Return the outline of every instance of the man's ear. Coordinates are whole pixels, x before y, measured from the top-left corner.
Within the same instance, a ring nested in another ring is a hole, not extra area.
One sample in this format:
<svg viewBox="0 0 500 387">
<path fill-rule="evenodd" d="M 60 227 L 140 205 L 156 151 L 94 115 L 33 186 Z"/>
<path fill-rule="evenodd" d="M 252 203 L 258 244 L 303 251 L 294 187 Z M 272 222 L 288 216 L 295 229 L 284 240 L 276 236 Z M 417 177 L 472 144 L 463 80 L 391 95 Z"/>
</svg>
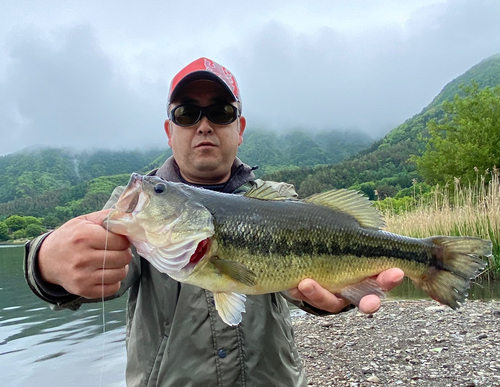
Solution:
<svg viewBox="0 0 500 387">
<path fill-rule="evenodd" d="M 246 120 L 244 116 L 240 116 L 239 119 L 239 139 L 238 146 L 242 144 L 243 140 L 243 134 L 246 127 Z"/>
<path fill-rule="evenodd" d="M 164 123 L 164 128 L 168 138 L 168 144 L 171 148 L 172 146 L 172 139 L 171 141 L 172 135 L 172 129 L 170 125 L 170 120 L 167 119 Z"/>
</svg>

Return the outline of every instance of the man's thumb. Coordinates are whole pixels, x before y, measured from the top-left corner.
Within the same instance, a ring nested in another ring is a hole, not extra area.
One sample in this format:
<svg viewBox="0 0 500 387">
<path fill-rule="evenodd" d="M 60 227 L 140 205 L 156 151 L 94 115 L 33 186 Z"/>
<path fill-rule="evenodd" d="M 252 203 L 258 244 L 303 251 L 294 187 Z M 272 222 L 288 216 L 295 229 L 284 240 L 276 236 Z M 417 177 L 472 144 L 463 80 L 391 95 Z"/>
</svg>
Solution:
<svg viewBox="0 0 500 387">
<path fill-rule="evenodd" d="M 103 223 L 106 218 L 112 210 L 110 209 L 104 209 L 106 210 L 102 210 L 84 215 L 81 216 L 81 218 L 88 221 L 99 225 L 103 225 Z"/>
</svg>

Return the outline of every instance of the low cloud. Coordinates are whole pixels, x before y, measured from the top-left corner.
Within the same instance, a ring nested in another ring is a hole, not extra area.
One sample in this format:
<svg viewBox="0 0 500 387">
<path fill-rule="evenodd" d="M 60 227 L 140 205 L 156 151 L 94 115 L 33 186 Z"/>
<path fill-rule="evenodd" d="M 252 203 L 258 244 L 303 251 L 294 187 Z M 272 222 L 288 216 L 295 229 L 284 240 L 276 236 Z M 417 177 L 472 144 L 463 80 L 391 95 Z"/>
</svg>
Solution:
<svg viewBox="0 0 500 387">
<path fill-rule="evenodd" d="M 269 23 L 260 30 L 245 49 L 235 50 L 239 55 L 234 67 L 240 76 L 247 114 L 263 125 L 267 123 L 283 129 L 293 127 L 324 130 L 355 127 L 376 135 L 382 135 L 423 109 L 441 90 L 446 84 L 485 58 L 500 52 L 500 3 L 484 2 L 456 2 L 429 6 L 412 15 L 404 25 L 393 23 L 352 34 L 325 27 L 310 34 L 298 33 L 276 22 Z"/>
<path fill-rule="evenodd" d="M 120 8 L 120 19 L 130 27 L 121 39 L 118 32 L 124 30 L 124 24 L 108 31 L 101 19 L 93 20 L 91 9 L 85 14 L 88 22 L 54 27 L 16 26 L 4 39 L 3 51 L 6 55 L 0 63 L 0 154 L 9 153 L 34 144 L 83 148 L 125 148 L 168 147 L 163 128 L 166 95 L 171 77 L 184 65 L 201 56 L 208 56 L 232 70 L 239 82 L 248 126 L 281 130 L 301 128 L 309 131 L 359 129 L 375 137 L 380 137 L 424 108 L 446 84 L 483 59 L 500 52 L 500 2 L 487 1 L 422 1 L 422 5 L 402 21 L 403 11 L 399 2 L 388 2 L 385 8 L 370 8 L 370 12 L 386 15 L 390 6 L 400 9 L 385 22 L 363 26 L 353 20 L 352 29 L 344 17 L 354 10 L 346 6 L 337 8 L 328 15 L 331 19 L 337 15 L 339 22 L 326 24 L 311 18 L 312 14 L 304 15 L 304 23 L 291 23 L 292 18 L 281 17 L 277 6 L 268 4 L 268 13 L 262 14 L 250 7 L 244 7 L 239 30 L 235 19 L 221 17 L 235 14 L 236 5 L 215 14 L 213 22 L 203 28 L 196 24 L 193 31 L 174 14 L 169 15 L 170 24 L 162 25 L 161 9 L 151 20 L 154 25 L 139 31 L 131 8 Z M 147 14 L 144 10 L 138 20 L 147 20 Z M 359 2 L 367 7 L 376 7 L 370 2 Z M 207 15 L 194 14 L 196 20 Z"/>
<path fill-rule="evenodd" d="M 162 127 L 165 116 L 163 95 L 158 95 L 154 105 L 129 86 L 129 82 L 115 72 L 112 62 L 101 49 L 88 26 L 77 26 L 54 34 L 55 42 L 49 38 L 40 39 L 34 31 L 23 31 L 12 44 L 9 52 L 11 61 L 5 81 L 1 83 L 2 112 L 0 153 L 11 150 L 14 142 L 17 149 L 34 144 L 61 146 L 71 146 L 75 148 L 133 148 L 163 143 L 167 146 Z M 160 89 L 164 95 L 167 86 L 147 84 L 152 98 Z"/>
</svg>

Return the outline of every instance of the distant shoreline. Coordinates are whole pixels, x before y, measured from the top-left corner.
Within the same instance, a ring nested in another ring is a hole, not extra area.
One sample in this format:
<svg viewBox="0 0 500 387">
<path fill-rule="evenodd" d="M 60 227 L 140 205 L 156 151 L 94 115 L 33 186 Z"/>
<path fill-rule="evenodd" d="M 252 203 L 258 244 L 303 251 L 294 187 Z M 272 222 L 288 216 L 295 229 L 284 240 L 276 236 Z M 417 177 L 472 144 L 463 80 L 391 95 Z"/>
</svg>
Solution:
<svg viewBox="0 0 500 387">
<path fill-rule="evenodd" d="M 0 241 L 0 246 L 7 245 L 17 245 L 22 246 L 26 244 L 30 239 L 28 238 L 23 238 L 21 239 L 11 239 L 3 241 Z"/>
<path fill-rule="evenodd" d="M 22 242 L 12 242 L 7 241 L 3 242 L 0 242 L 0 248 L 7 247 L 15 247 L 24 246 L 24 244 L 28 241 Z"/>
</svg>

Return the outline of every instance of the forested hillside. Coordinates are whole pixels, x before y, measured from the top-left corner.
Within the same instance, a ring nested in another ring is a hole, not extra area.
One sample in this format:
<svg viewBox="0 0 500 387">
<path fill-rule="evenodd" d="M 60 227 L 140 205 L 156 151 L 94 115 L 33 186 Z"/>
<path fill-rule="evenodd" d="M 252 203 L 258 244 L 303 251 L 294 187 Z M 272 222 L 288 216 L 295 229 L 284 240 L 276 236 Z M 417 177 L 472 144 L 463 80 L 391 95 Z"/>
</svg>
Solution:
<svg viewBox="0 0 500 387">
<path fill-rule="evenodd" d="M 75 186 L 97 177 L 125 173 L 142 170 L 148 163 L 163 152 L 151 150 L 146 152 L 134 151 L 109 152 L 111 151 L 75 152 L 70 150 L 49 148 L 40 148 L 36 149 L 26 149 L 22 151 L 0 157 L 0 204 L 17 199 L 36 197 L 52 191 Z"/>
<path fill-rule="evenodd" d="M 249 130 L 244 136 L 244 140 L 238 152 L 238 157 L 251 166 L 260 166 L 255 175 L 260 176 L 277 170 L 292 169 L 299 167 L 310 167 L 318 165 L 338 163 L 344 159 L 355 154 L 371 145 L 374 140 L 365 134 L 357 131 L 345 132 L 333 131 L 314 134 L 308 134 L 300 130 L 295 130 L 282 134 L 261 129 L 259 130 Z"/>
<path fill-rule="evenodd" d="M 432 120 L 437 131 L 454 125 L 449 116 L 450 108 L 443 110 L 443 104 L 462 92 L 461 86 L 475 82 L 475 98 L 487 98 L 476 90 L 486 87 L 493 87 L 500 84 L 500 54 L 485 60 L 448 84 L 425 109 L 394 129 L 382 139 L 374 143 L 366 134 L 353 131 L 312 133 L 306 129 L 296 130 L 280 134 L 262 129 L 247 129 L 238 156 L 250 165 L 260 167 L 256 172 L 258 176 L 273 180 L 293 183 L 302 197 L 333 188 L 353 188 L 365 192 L 371 199 L 404 196 L 413 185 L 422 181 L 418 173 L 414 159 L 425 151 L 429 133 L 427 124 Z M 51 228 L 75 216 L 100 209 L 115 186 L 126 184 L 131 172 L 144 173 L 161 165 L 171 153 L 171 149 L 115 152 L 111 151 L 76 152 L 62 149 L 41 148 L 31 149 L 0 157 L 0 240 L 7 238 L 33 236 L 45 228 Z M 474 109 L 475 99 L 461 105 Z M 489 94 L 492 102 L 496 97 L 499 89 Z M 432 141 L 440 141 L 438 136 Z"/>
<path fill-rule="evenodd" d="M 412 156 L 421 155 L 425 148 L 424 139 L 428 136 L 427 123 L 431 120 L 441 121 L 444 115 L 442 105 L 445 100 L 452 100 L 455 95 L 460 92 L 461 85 L 469 85 L 473 82 L 477 83 L 479 88 L 492 87 L 500 84 L 500 55 L 495 55 L 481 62 L 445 86 L 438 96 L 422 111 L 395 128 L 382 139 L 354 157 L 349 158 L 338 164 L 270 173 L 264 177 L 279 181 L 287 181 L 296 185 L 300 196 L 304 197 L 317 192 L 333 188 L 346 188 L 350 187 L 364 191 L 370 198 L 374 198 L 377 191 L 379 199 L 396 195 L 400 190 L 411 187 L 412 183 L 422 181 L 416 170 L 416 164 L 410 160 Z"/>
<path fill-rule="evenodd" d="M 0 222 L 12 215 L 33 216 L 44 219 L 44 226 L 51 227 L 75 216 L 100 209 L 108 198 L 114 187 L 126 184 L 131 172 L 145 173 L 160 166 L 171 154 L 171 149 L 142 151 L 110 151 L 76 152 L 66 149 L 38 148 L 30 149 L 0 157 Z M 369 137 L 360 133 L 330 132 L 311 136 L 298 130 L 283 134 L 261 130 L 248 129 L 244 136 L 244 141 L 238 154 L 243 160 L 253 166 L 265 166 L 256 170 L 258 177 L 270 171 L 322 164 L 330 164 L 341 160 L 370 145 L 372 141 Z"/>
<path fill-rule="evenodd" d="M 497 54 L 486 59 L 474 66 L 465 73 L 461 75 L 447 85 L 445 87 L 424 110 L 425 111 L 439 106 L 446 100 L 451 101 L 456 94 L 463 95 L 460 85 L 468 85 L 472 82 L 476 83 L 480 89 L 487 87 L 492 87 L 499 84 L 500 72 L 500 54 Z"/>
<path fill-rule="evenodd" d="M 156 150 L 144 151 L 107 151 L 77 152 L 66 149 L 42 148 L 33 148 L 0 157 L 0 221 L 16 215 L 41 218 L 37 224 L 25 224 L 26 228 L 13 226 L 8 227 L 19 238 L 34 236 L 25 233 L 29 226 L 35 233 L 43 228 L 52 228 L 73 217 L 101 208 L 114 187 L 127 182 L 131 172 L 146 172 L 145 166 L 160 155 L 162 151 Z M 22 219 L 17 220 L 22 223 Z"/>
</svg>

